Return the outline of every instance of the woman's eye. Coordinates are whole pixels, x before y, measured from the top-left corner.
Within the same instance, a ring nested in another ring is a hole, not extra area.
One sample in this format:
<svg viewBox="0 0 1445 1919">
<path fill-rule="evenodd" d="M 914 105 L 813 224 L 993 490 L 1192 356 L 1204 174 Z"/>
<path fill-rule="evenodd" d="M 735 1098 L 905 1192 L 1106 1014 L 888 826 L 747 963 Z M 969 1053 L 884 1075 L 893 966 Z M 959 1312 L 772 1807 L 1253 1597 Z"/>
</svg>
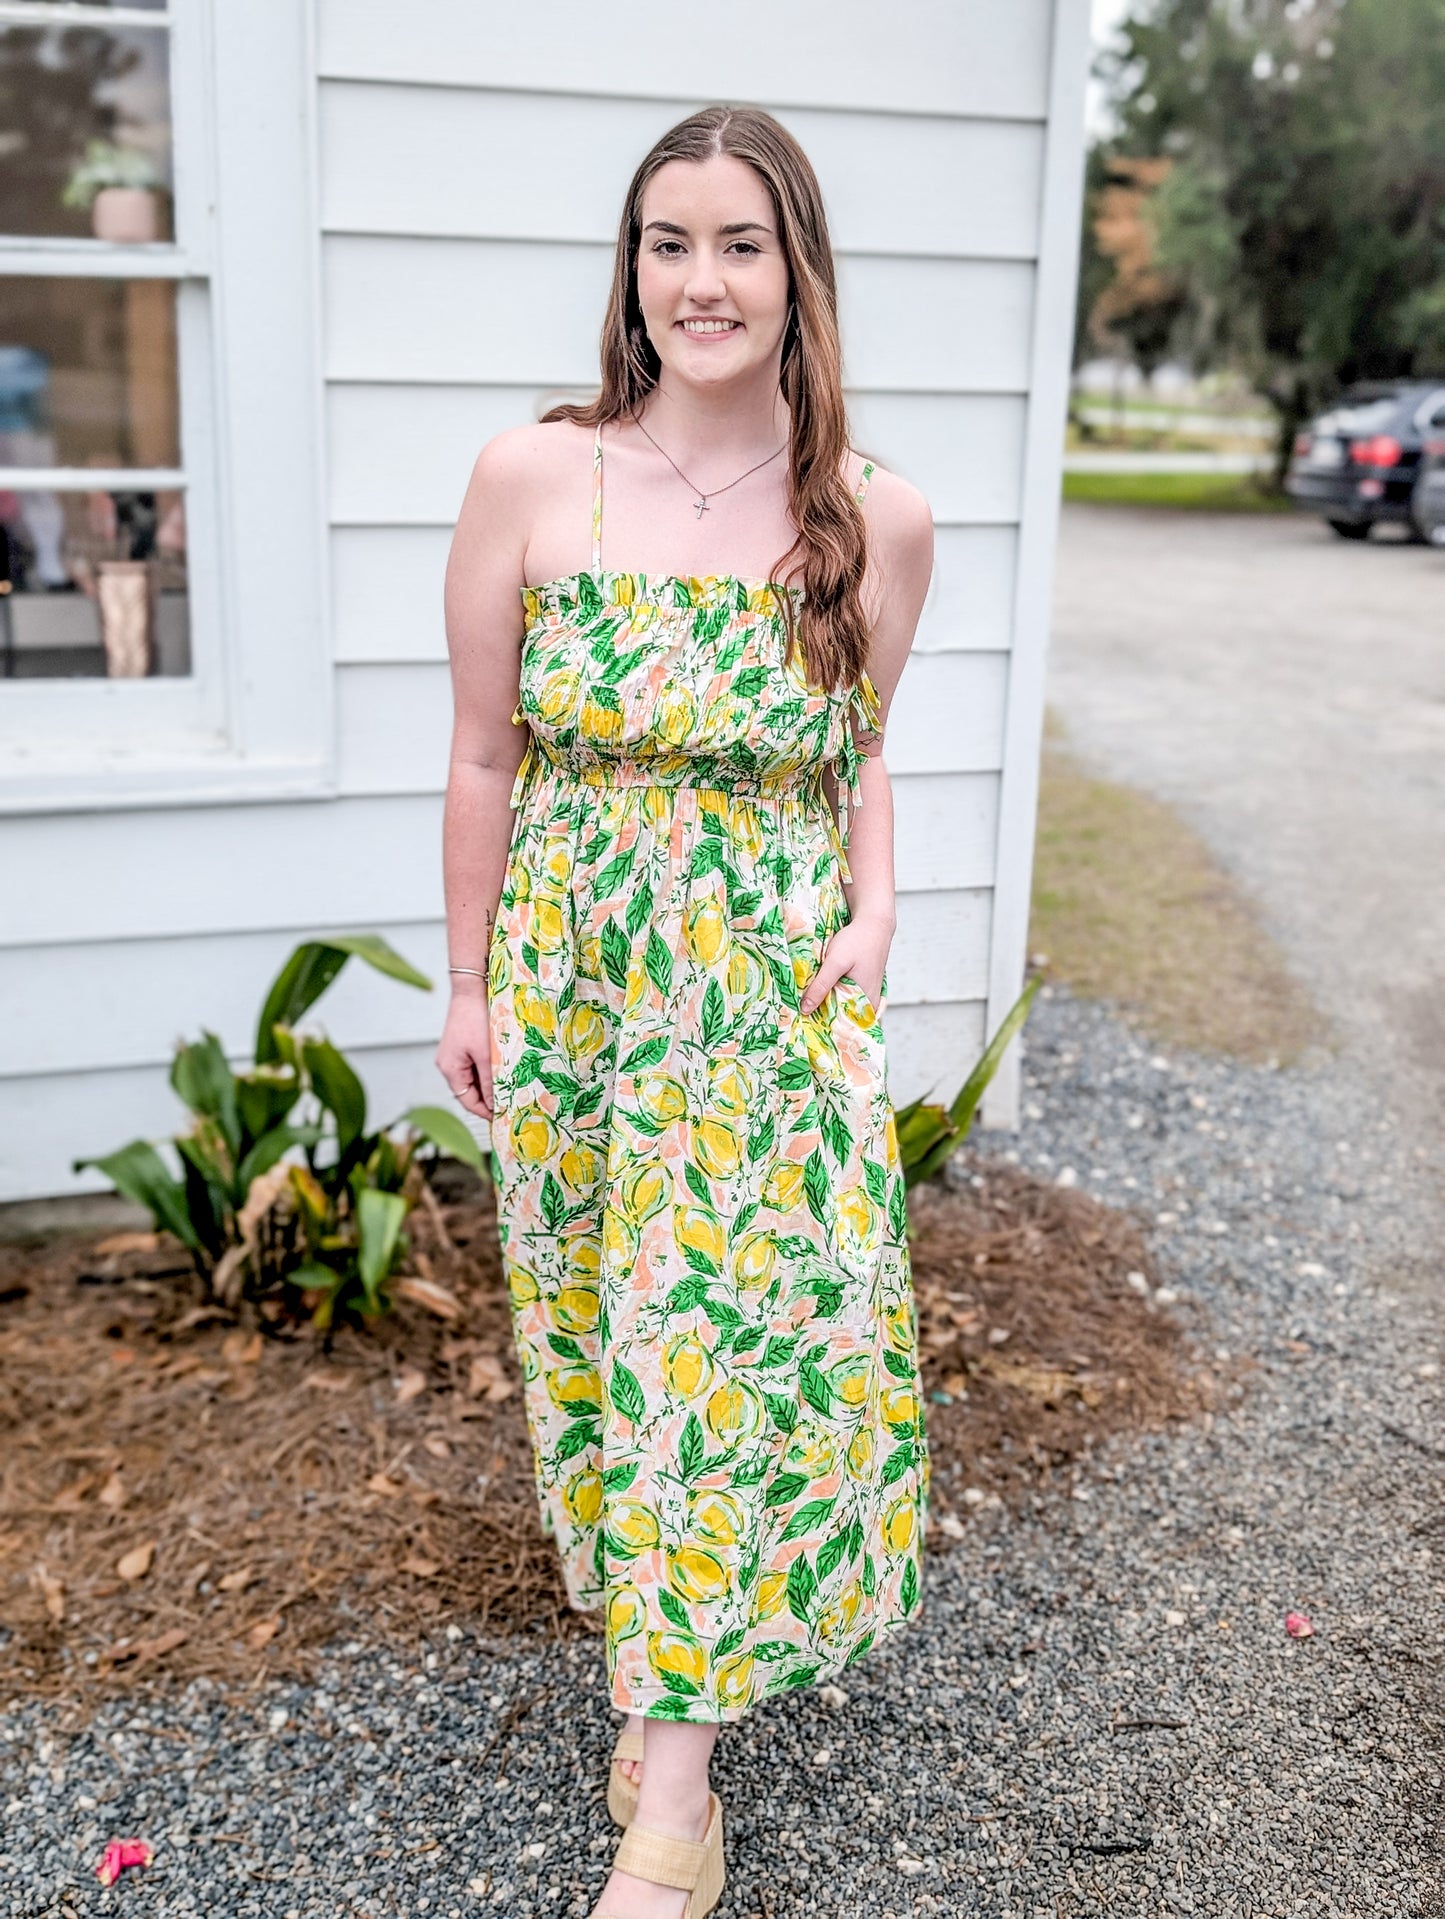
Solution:
<svg viewBox="0 0 1445 1919">
<path fill-rule="evenodd" d="M 734 242 L 735 250 L 749 256 L 759 254 L 761 250 L 755 243 L 744 241 Z"/>
<path fill-rule="evenodd" d="M 668 250 L 673 249 L 680 253 L 682 249 L 681 243 L 671 240 L 660 240 L 654 244 L 653 250 L 655 254 L 663 255 L 665 257 L 673 257 Z"/>
</svg>

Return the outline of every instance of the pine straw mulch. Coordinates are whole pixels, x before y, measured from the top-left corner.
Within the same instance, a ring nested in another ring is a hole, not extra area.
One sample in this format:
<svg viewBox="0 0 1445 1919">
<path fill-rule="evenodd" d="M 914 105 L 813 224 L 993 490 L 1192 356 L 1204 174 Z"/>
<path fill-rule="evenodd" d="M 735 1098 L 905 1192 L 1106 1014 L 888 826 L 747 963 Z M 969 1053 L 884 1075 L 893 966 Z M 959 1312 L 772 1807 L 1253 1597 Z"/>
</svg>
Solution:
<svg viewBox="0 0 1445 1919">
<path fill-rule="evenodd" d="M 341 1638 L 411 1644 L 453 1620 L 474 1629 L 588 1630 L 566 1606 L 553 1548 L 540 1532 L 490 1192 L 446 1185 L 411 1217 L 412 1263 L 424 1284 L 372 1331 L 257 1328 L 207 1307 L 181 1250 L 165 1236 L 69 1234 L 0 1247 L 0 1694 L 83 1698 L 205 1674 L 230 1684 L 310 1671 L 318 1646 Z M 932 1545 L 958 1536 L 972 1507 L 1027 1495 L 1111 1434 L 1190 1417 L 1212 1404 L 1218 1384 L 1175 1319 L 1141 1294 L 1130 1273 L 1155 1278 L 1139 1225 L 1128 1215 L 995 1162 L 972 1161 L 973 1181 L 916 1188 L 909 1199 L 934 1486 Z"/>
</svg>

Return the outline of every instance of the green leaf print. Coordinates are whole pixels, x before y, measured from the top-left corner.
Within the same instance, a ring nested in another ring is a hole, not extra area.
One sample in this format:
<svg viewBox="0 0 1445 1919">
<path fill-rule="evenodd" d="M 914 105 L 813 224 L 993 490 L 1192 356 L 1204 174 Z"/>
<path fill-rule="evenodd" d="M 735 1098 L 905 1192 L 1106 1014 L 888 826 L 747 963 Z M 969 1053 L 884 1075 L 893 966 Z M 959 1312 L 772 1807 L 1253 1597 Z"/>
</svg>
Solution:
<svg viewBox="0 0 1445 1919">
<path fill-rule="evenodd" d="M 877 1575 L 875 1562 L 872 1556 L 868 1555 L 864 1560 L 863 1566 L 860 1578 L 860 1583 L 866 1596 L 873 1597 L 876 1591 L 877 1583 Z"/>
<path fill-rule="evenodd" d="M 781 1063 L 778 1076 L 779 1088 L 784 1091 L 798 1091 L 811 1086 L 812 1070 L 806 1050 L 788 1054 Z M 791 982 L 791 971 L 788 976 Z"/>
<path fill-rule="evenodd" d="M 886 1487 L 893 1485 L 909 1471 L 914 1462 L 914 1443 L 909 1441 L 896 1447 L 885 1462 L 881 1483 Z"/>
<path fill-rule="evenodd" d="M 830 1205 L 831 1189 L 826 1167 L 820 1150 L 815 1149 L 809 1155 L 804 1166 L 804 1191 L 809 1210 L 820 1224 L 827 1226 L 830 1222 Z"/>
<path fill-rule="evenodd" d="M 752 696 L 761 691 L 767 684 L 770 676 L 768 667 L 760 665 L 745 668 L 734 676 L 731 689 L 735 696 L 746 698 Z"/>
<path fill-rule="evenodd" d="M 647 1707 L 647 1717 L 679 1721 L 686 1721 L 690 1716 L 687 1701 L 683 1698 L 678 1697 L 651 1701 Z"/>
<path fill-rule="evenodd" d="M 771 1368 L 788 1363 L 792 1358 L 797 1346 L 799 1334 L 775 1335 L 770 1337 L 760 1363 L 763 1368 Z"/>
<path fill-rule="evenodd" d="M 911 1382 L 914 1370 L 913 1361 L 906 1355 L 889 1350 L 884 1352 L 884 1365 L 892 1376 L 904 1382 Z"/>
<path fill-rule="evenodd" d="M 745 1316 L 731 1301 L 719 1299 L 710 1291 L 701 1302 L 703 1310 L 711 1323 L 721 1331 L 730 1333 L 745 1322 Z"/>
<path fill-rule="evenodd" d="M 791 1397 L 764 1393 L 764 1401 L 775 1427 L 784 1434 L 790 1434 L 795 1430 L 798 1423 L 796 1403 Z"/>
<path fill-rule="evenodd" d="M 707 1252 L 688 1243 L 682 1249 L 687 1263 L 694 1271 L 711 1279 L 720 1277 L 720 1270 L 715 1260 Z"/>
<path fill-rule="evenodd" d="M 675 1626 L 685 1631 L 691 1632 L 692 1622 L 685 1606 L 670 1591 L 659 1589 L 657 1595 L 659 1608 L 666 1618 Z"/>
<path fill-rule="evenodd" d="M 826 1417 L 831 1417 L 834 1411 L 834 1396 L 832 1388 L 825 1376 L 813 1365 L 806 1363 L 800 1369 L 800 1387 L 804 1397 L 815 1411 Z"/>
<path fill-rule="evenodd" d="M 579 1084 L 572 1076 L 544 1070 L 537 1075 L 545 1089 L 555 1095 L 559 1101 L 570 1103 L 579 1091 Z"/>
<path fill-rule="evenodd" d="M 876 1637 L 876 1629 L 871 1629 L 850 1653 L 844 1663 L 850 1665 L 862 1659 L 871 1649 Z"/>
<path fill-rule="evenodd" d="M 554 1354 L 565 1360 L 582 1362 L 585 1357 L 576 1339 L 571 1336 L 549 1332 L 547 1336 L 548 1344 Z"/>
<path fill-rule="evenodd" d="M 895 1240 L 901 1241 L 906 1238 L 907 1226 L 906 1191 L 905 1181 L 901 1177 L 896 1179 L 889 1197 L 888 1213 L 890 1233 Z"/>
<path fill-rule="evenodd" d="M 736 1355 L 742 1355 L 752 1350 L 765 1337 L 766 1327 L 760 1324 L 741 1326 L 731 1338 L 731 1350 Z"/>
<path fill-rule="evenodd" d="M 853 1133 L 848 1121 L 836 1112 L 831 1111 L 824 1116 L 822 1129 L 823 1135 L 836 1162 L 840 1169 L 846 1166 L 852 1154 L 853 1142 Z"/>
<path fill-rule="evenodd" d="M 574 1421 L 596 1421 L 600 1419 L 602 1409 L 599 1402 L 590 1400 L 586 1401 L 576 1400 L 568 1402 L 563 1410 L 566 1417 Z"/>
<path fill-rule="evenodd" d="M 701 1424 L 695 1411 L 690 1411 L 685 1423 L 679 1449 L 679 1458 L 684 1478 L 690 1480 L 695 1477 L 701 1465 L 705 1450 L 705 1443 Z"/>
<path fill-rule="evenodd" d="M 645 969 L 651 982 L 664 999 L 670 998 L 672 990 L 672 976 L 673 962 L 670 950 L 655 929 L 649 936 L 645 953 Z"/>
<path fill-rule="evenodd" d="M 601 1441 L 600 1427 L 579 1422 L 569 1427 L 563 1434 L 557 1446 L 555 1457 L 559 1463 L 568 1461 L 595 1446 L 600 1447 Z"/>
<path fill-rule="evenodd" d="M 905 1566 L 900 1587 L 900 1596 L 903 1608 L 906 1613 L 912 1613 L 917 1606 L 919 1594 L 918 1576 L 916 1562 L 910 1559 Z"/>
<path fill-rule="evenodd" d="M 535 943 L 524 939 L 520 944 L 520 952 L 525 966 L 534 979 L 540 971 L 540 957 Z"/>
<path fill-rule="evenodd" d="M 808 1665 L 791 1668 L 785 1673 L 773 1675 L 764 1691 L 764 1697 L 800 1689 L 811 1685 L 823 1669 L 820 1661 Z"/>
<path fill-rule="evenodd" d="M 865 1535 L 861 1518 L 855 1515 L 847 1531 L 847 1549 L 850 1557 L 859 1557 L 863 1551 Z"/>
<path fill-rule="evenodd" d="M 717 1641 L 712 1650 L 712 1655 L 714 1662 L 726 1657 L 741 1648 L 747 1637 L 746 1629 L 742 1627 L 735 1627 L 725 1634 Z"/>
<path fill-rule="evenodd" d="M 578 575 L 577 611 L 585 620 L 597 617 L 602 612 L 602 601 L 599 586 L 593 575 L 589 572 Z"/>
<path fill-rule="evenodd" d="M 604 1469 L 602 1476 L 605 1491 L 614 1494 L 624 1491 L 633 1483 L 639 1469 L 640 1462 L 636 1460 Z"/>
<path fill-rule="evenodd" d="M 804 1553 L 800 1553 L 789 1568 L 787 1579 L 787 1596 L 789 1608 L 795 1618 L 806 1625 L 817 1590 L 817 1579 Z"/>
<path fill-rule="evenodd" d="M 714 662 L 716 673 L 730 672 L 744 653 L 746 642 L 746 634 L 742 628 L 734 628 L 725 637 L 716 652 Z M 739 682 L 745 675 L 734 677 L 730 690 L 735 694 L 740 690 Z M 764 685 L 767 679 L 766 669 L 762 669 Z M 720 609 L 726 620 L 726 609 Z M 749 669 L 754 672 L 760 669 Z"/>
<path fill-rule="evenodd" d="M 567 1199 L 561 1184 L 549 1169 L 544 1175 L 541 1192 L 541 1214 L 543 1222 L 549 1232 L 555 1233 L 559 1232 L 568 1209 Z"/>
<path fill-rule="evenodd" d="M 830 1537 L 819 1550 L 817 1558 L 817 1568 L 820 1581 L 826 1581 L 847 1556 L 849 1530 L 845 1528 Z"/>
<path fill-rule="evenodd" d="M 601 945 L 603 968 L 611 984 L 619 991 L 626 991 L 630 954 L 630 944 L 625 933 L 614 918 L 609 917 L 602 928 Z"/>
<path fill-rule="evenodd" d="M 702 1014 L 702 1035 L 704 1044 L 710 1051 L 716 1047 L 726 1035 L 730 1027 L 726 1001 L 720 984 L 715 977 L 710 979 L 704 992 Z"/>
<path fill-rule="evenodd" d="M 637 889 L 629 903 L 625 917 L 626 930 L 630 936 L 635 936 L 649 920 L 652 914 L 654 899 L 652 887 L 644 881 Z"/>
<path fill-rule="evenodd" d="M 534 1048 L 526 1048 L 518 1057 L 513 1074 L 513 1083 L 515 1087 L 522 1088 L 536 1081 L 540 1076 L 542 1069 L 542 1055 Z"/>
<path fill-rule="evenodd" d="M 620 1361 L 614 1361 L 611 1371 L 610 1394 L 613 1405 L 635 1426 L 640 1425 L 645 1417 L 645 1399 L 640 1383 L 628 1367 Z"/>
<path fill-rule="evenodd" d="M 730 1241 L 741 1235 L 751 1223 L 760 1209 L 758 1201 L 749 1201 L 739 1209 L 732 1222 L 730 1230 Z"/>
<path fill-rule="evenodd" d="M 574 1118 L 589 1117 L 596 1109 L 606 1095 L 607 1089 L 605 1082 L 599 1079 L 590 1083 L 579 1091 L 573 1107 Z"/>
<path fill-rule="evenodd" d="M 836 1504 L 837 1494 L 829 1497 L 809 1501 L 799 1508 L 788 1523 L 782 1535 L 783 1543 L 817 1532 L 823 1523 L 830 1517 Z"/>
<path fill-rule="evenodd" d="M 887 1173 L 884 1164 L 872 1159 L 864 1159 L 863 1166 L 865 1187 L 871 1199 L 881 1208 L 885 1206 L 887 1197 Z"/>
<path fill-rule="evenodd" d="M 687 1185 L 704 1206 L 712 1207 L 714 1197 L 711 1186 L 699 1167 L 689 1160 L 685 1162 L 685 1177 Z"/>
<path fill-rule="evenodd" d="M 796 1649 L 790 1642 L 781 1640 L 762 1641 L 754 1647 L 754 1658 L 763 1663 L 775 1663 L 792 1657 Z M 803 1563 L 798 1560 L 795 1564 Z"/>
<path fill-rule="evenodd" d="M 527 1041 L 531 1046 L 548 1047 L 551 1043 L 551 1036 L 540 1029 L 523 1021 L 523 1031 Z"/>
<path fill-rule="evenodd" d="M 765 1499 L 765 1508 L 770 1509 L 790 1504 L 811 1484 L 807 1474 L 793 1473 L 779 1475 L 769 1486 Z"/>
<path fill-rule="evenodd" d="M 597 875 L 594 885 L 594 896 L 600 900 L 610 899 L 630 876 L 636 857 L 636 844 L 633 843 L 618 853 L 603 866 Z"/>
<path fill-rule="evenodd" d="M 673 1042 L 668 1035 L 658 1035 L 634 1047 L 619 1063 L 618 1070 L 623 1073 L 634 1073 L 644 1068 L 658 1063 L 667 1057 Z"/>
<path fill-rule="evenodd" d="M 747 1150 L 750 1163 L 756 1163 L 771 1153 L 776 1136 L 776 1123 L 772 1113 L 768 1113 L 750 1134 L 747 1143 Z"/>
<path fill-rule="evenodd" d="M 692 1275 L 677 1282 L 668 1295 L 667 1306 L 669 1315 L 690 1313 L 703 1301 L 707 1292 L 707 1279 L 699 1275 Z"/>
<path fill-rule="evenodd" d="M 693 879 L 701 878 L 725 866 L 725 855 L 720 841 L 715 837 L 709 837 L 704 834 L 695 841 L 689 867 L 689 876 Z M 704 826 L 712 819 L 713 815 L 703 815 Z"/>
<path fill-rule="evenodd" d="M 681 1675 L 663 1670 L 657 1676 L 669 1692 L 682 1698 L 691 1698 L 700 1696 L 700 1687 L 690 1680 Z M 656 1713 L 656 1706 L 649 1706 L 649 1713 Z"/>
</svg>

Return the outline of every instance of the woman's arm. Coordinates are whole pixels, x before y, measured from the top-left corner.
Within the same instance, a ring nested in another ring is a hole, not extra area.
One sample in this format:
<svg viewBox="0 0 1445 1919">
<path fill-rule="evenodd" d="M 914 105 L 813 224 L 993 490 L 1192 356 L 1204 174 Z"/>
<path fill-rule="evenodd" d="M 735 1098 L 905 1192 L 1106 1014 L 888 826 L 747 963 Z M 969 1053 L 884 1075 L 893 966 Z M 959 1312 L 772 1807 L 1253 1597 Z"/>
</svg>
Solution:
<svg viewBox="0 0 1445 1919">
<path fill-rule="evenodd" d="M 909 483 L 881 469 L 875 473 L 868 495 L 873 581 L 864 587 L 876 608 L 870 641 L 869 673 L 879 697 L 881 733 L 876 738 L 854 732 L 866 755 L 859 777 L 861 801 L 849 824 L 848 864 L 853 878 L 844 885 L 851 918 L 831 939 L 802 998 L 802 1011 L 811 1013 L 841 976 L 853 978 L 876 1008 L 881 996 L 883 975 L 896 923 L 892 789 L 882 757 L 882 740 L 892 699 L 909 654 L 931 577 L 933 562 L 933 522 L 926 499 Z"/>
<path fill-rule="evenodd" d="M 511 723 L 518 700 L 523 613 L 524 558 L 529 526 L 529 503 L 539 462 L 538 427 L 503 432 L 483 449 L 475 465 L 451 543 L 445 582 L 445 613 L 454 702 L 454 719 L 443 825 L 443 863 L 449 963 L 477 972 L 450 975 L 451 1002 L 435 1062 L 459 1103 L 479 1117 L 492 1118 L 494 1106 L 486 974 L 488 954 L 512 836 L 511 788 L 527 743 L 527 730 Z"/>
</svg>

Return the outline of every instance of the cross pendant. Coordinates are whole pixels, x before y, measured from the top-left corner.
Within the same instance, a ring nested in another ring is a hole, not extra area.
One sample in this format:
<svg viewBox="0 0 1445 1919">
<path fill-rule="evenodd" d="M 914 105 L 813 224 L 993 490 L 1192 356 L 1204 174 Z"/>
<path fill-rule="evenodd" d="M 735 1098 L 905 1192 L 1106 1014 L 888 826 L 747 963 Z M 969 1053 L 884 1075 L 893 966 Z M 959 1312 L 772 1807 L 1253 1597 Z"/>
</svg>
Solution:
<svg viewBox="0 0 1445 1919">
<path fill-rule="evenodd" d="M 699 520 L 704 512 L 709 510 L 705 496 L 695 504 L 695 511 Z"/>
</svg>

